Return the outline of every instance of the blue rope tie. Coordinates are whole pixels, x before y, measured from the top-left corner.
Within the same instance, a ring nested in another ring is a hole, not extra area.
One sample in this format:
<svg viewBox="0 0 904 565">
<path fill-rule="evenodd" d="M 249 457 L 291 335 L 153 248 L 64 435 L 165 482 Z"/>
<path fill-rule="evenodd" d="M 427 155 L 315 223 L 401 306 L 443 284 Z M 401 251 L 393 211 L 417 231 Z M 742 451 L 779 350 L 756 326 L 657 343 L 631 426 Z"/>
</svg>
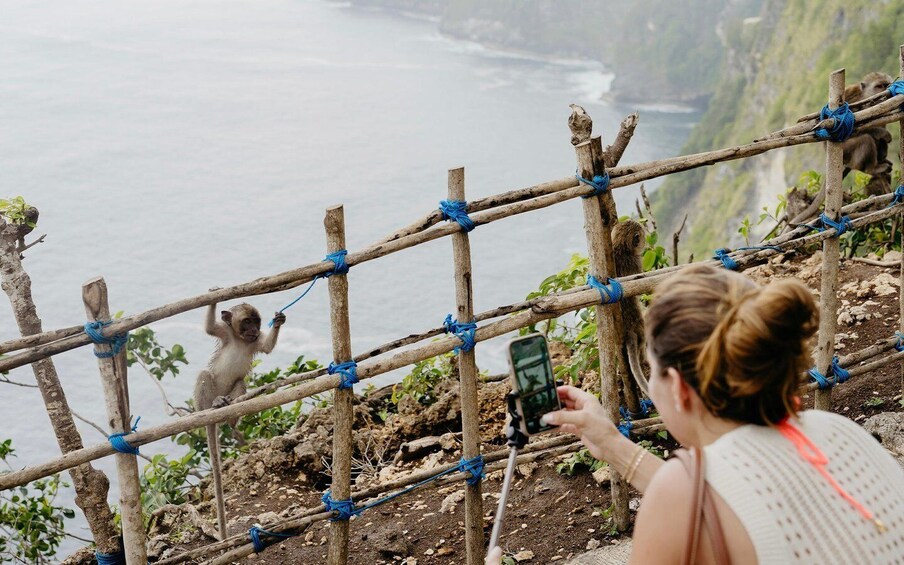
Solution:
<svg viewBox="0 0 904 565">
<path fill-rule="evenodd" d="M 126 565 L 125 552 L 121 550 L 114 553 L 103 553 L 99 551 L 95 551 L 95 558 L 97 562 L 97 565 Z"/>
<path fill-rule="evenodd" d="M 468 352 L 473 350 L 476 344 L 476 332 L 477 326 L 475 322 L 462 323 L 452 318 L 452 314 L 448 314 L 443 323 L 444 327 L 445 333 L 453 334 L 461 340 L 462 344 L 454 348 L 453 353 L 457 354 L 461 351 Z"/>
<path fill-rule="evenodd" d="M 607 279 L 607 284 L 601 283 L 597 278 L 590 274 L 587 275 L 587 284 L 591 287 L 599 291 L 601 298 L 603 304 L 610 304 L 619 302 L 623 297 L 623 288 L 621 284 L 618 280 L 611 278 Z"/>
<path fill-rule="evenodd" d="M 463 458 L 459 461 L 458 468 L 461 472 L 469 472 L 472 476 L 466 479 L 466 481 L 469 486 L 477 485 L 484 477 L 484 460 L 481 454 L 475 457 L 468 459 Z"/>
<path fill-rule="evenodd" d="M 352 517 L 360 514 L 365 508 L 358 509 L 351 498 L 340 500 L 334 500 L 329 490 L 322 497 L 322 503 L 326 506 L 327 510 L 336 514 L 330 521 L 347 521 Z"/>
<path fill-rule="evenodd" d="M 800 226 L 819 232 L 823 232 L 829 229 L 835 229 L 836 231 L 834 237 L 839 237 L 852 227 L 852 220 L 847 216 L 841 216 L 837 222 L 828 217 L 825 213 L 822 213 L 816 221 L 815 225 L 803 224 Z"/>
<path fill-rule="evenodd" d="M 891 96 L 894 96 L 904 94 L 904 80 L 898 79 L 893 82 L 889 85 L 888 90 Z M 901 106 L 904 108 L 904 105 Z"/>
<path fill-rule="evenodd" d="M 108 337 L 103 335 L 102 331 L 103 327 L 110 325 L 112 321 L 103 322 L 101 321 L 95 321 L 84 324 L 84 330 L 94 344 L 106 344 L 112 347 L 111 351 L 105 352 L 101 352 L 96 349 L 94 351 L 94 355 L 99 358 L 111 358 L 120 353 L 127 342 L 129 333 L 127 332 Z"/>
<path fill-rule="evenodd" d="M 629 420 L 625 420 L 617 426 L 617 428 L 621 434 L 625 437 L 630 439 L 631 431 L 633 428 L 633 423 Z"/>
<path fill-rule="evenodd" d="M 647 417 L 655 407 L 653 401 L 650 399 L 641 399 L 641 408 L 644 417 Z"/>
<path fill-rule="evenodd" d="M 840 362 L 837 356 L 832 359 L 831 370 L 836 378 L 836 383 L 843 383 L 847 381 L 851 376 L 849 371 L 840 366 Z"/>
<path fill-rule="evenodd" d="M 847 103 L 843 102 L 839 107 L 834 110 L 830 110 L 828 104 L 821 109 L 819 116 L 820 121 L 830 118 L 835 120 L 834 124 L 830 129 L 820 128 L 814 131 L 817 138 L 825 140 L 831 140 L 837 142 L 843 141 L 849 138 L 853 132 L 855 124 L 855 118 Z"/>
<path fill-rule="evenodd" d="M 253 545 L 255 553 L 260 553 L 270 544 L 261 538 L 262 535 L 272 538 L 278 538 L 285 539 L 293 537 L 295 535 L 267 531 L 255 523 L 249 530 L 249 536 Z"/>
<path fill-rule="evenodd" d="M 321 278 L 328 278 L 337 274 L 345 274 L 349 272 L 350 267 L 346 262 L 347 250 L 339 250 L 325 256 L 324 261 L 330 261 L 334 263 L 334 267 L 331 270 L 314 277 L 310 284 L 301 295 L 279 310 L 281 314 L 306 296 L 314 286 L 317 281 Z M 271 319 L 267 327 L 273 327 L 274 319 Z"/>
<path fill-rule="evenodd" d="M 439 209 L 444 220 L 455 221 L 460 225 L 463 231 L 469 232 L 473 230 L 476 226 L 472 219 L 467 214 L 467 201 L 443 200 L 439 204 Z"/>
<path fill-rule="evenodd" d="M 135 455 L 139 455 L 139 449 L 128 443 L 123 437 L 129 433 L 116 433 L 108 435 L 108 440 L 114 450 L 120 453 Z M 140 419 L 140 415 L 131 428 L 131 432 L 136 432 Z"/>
<path fill-rule="evenodd" d="M 730 250 L 726 248 L 721 248 L 716 250 L 715 250 L 713 258 L 720 260 L 724 268 L 731 270 L 737 270 L 739 267 L 738 263 L 731 257 L 729 256 Z"/>
<path fill-rule="evenodd" d="M 846 382 L 850 377 L 850 372 L 840 366 L 838 357 L 834 357 L 829 369 L 831 373 L 835 378 L 831 380 L 824 375 L 820 373 L 816 367 L 809 369 L 808 374 L 813 381 L 817 383 L 819 389 L 825 389 L 833 387 L 836 384 Z"/>
<path fill-rule="evenodd" d="M 896 339 L 897 337 L 897 342 L 894 347 L 896 351 L 900 352 L 904 351 L 904 334 L 896 330 L 895 335 Z"/>
<path fill-rule="evenodd" d="M 359 382 L 356 370 L 357 364 L 353 361 L 346 362 L 340 363 L 331 362 L 328 368 L 327 372 L 331 375 L 336 373 L 340 374 L 340 384 L 338 385 L 338 389 L 349 389 L 353 388 L 353 385 Z"/>
<path fill-rule="evenodd" d="M 893 200 L 890 203 L 886 208 L 890 208 L 900 203 L 904 200 L 904 183 L 895 188 Z"/>
<path fill-rule="evenodd" d="M 345 274 L 349 272 L 350 268 L 346 262 L 346 258 L 348 251 L 344 249 L 327 254 L 325 257 L 324 261 L 330 261 L 334 263 L 334 268 L 331 270 L 320 276 L 327 278 L 336 274 Z"/>
<path fill-rule="evenodd" d="M 813 381 L 817 383 L 819 389 L 823 389 L 830 388 L 833 384 L 823 375 L 819 372 L 817 368 L 814 367 L 808 370 L 808 374 Z"/>
<path fill-rule="evenodd" d="M 582 196 L 582 198 L 589 198 L 602 195 L 607 192 L 610 182 L 609 172 L 606 172 L 602 175 L 596 175 L 590 180 L 584 178 L 576 172 L 575 177 L 579 182 L 587 185 L 593 187 L 593 192 L 589 194 Z"/>
</svg>

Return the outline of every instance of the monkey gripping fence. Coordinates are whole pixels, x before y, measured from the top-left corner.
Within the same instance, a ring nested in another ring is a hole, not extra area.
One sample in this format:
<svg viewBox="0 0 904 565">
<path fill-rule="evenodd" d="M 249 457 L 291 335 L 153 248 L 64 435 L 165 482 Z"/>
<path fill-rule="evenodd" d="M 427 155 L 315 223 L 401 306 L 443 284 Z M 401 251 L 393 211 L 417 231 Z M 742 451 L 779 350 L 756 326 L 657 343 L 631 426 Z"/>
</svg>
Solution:
<svg viewBox="0 0 904 565">
<path fill-rule="evenodd" d="M 94 342 L 103 378 L 113 387 L 105 391 L 114 424 L 122 429 L 106 443 L 85 447 L 39 465 L 0 475 L 0 489 L 8 489 L 116 453 L 122 494 L 124 554 L 127 563 L 146 561 L 145 536 L 137 494 L 137 467 L 134 455 L 140 445 L 335 389 L 333 483 L 321 506 L 300 511 L 286 518 L 157 562 L 176 563 L 220 553 L 212 563 L 227 563 L 303 532 L 314 521 L 328 519 L 343 527 L 330 527 L 330 563 L 347 561 L 349 517 L 431 483 L 466 479 L 466 540 L 468 564 L 482 563 L 484 548 L 480 477 L 503 466 L 506 450 L 481 453 L 477 412 L 477 373 L 473 355 L 474 344 L 580 309 L 596 307 L 601 369 L 601 402 L 609 415 L 627 435 L 644 435 L 664 429 L 658 418 L 632 419 L 650 408 L 645 398 L 635 406 L 619 407 L 619 391 L 627 392 L 621 349 L 620 300 L 653 291 L 655 285 L 686 266 L 679 265 L 615 279 L 610 230 L 618 217 L 611 190 L 673 173 L 761 154 L 774 149 L 827 140 L 826 210 L 814 224 L 800 226 L 759 246 L 717 250 L 710 264 L 741 271 L 782 253 L 817 243 L 823 244 L 821 320 L 815 365 L 802 380 L 802 391 L 817 390 L 817 407 L 831 407 L 830 389 L 837 383 L 904 359 L 904 333 L 843 357 L 834 356 L 835 319 L 837 315 L 838 237 L 848 230 L 857 229 L 903 213 L 904 188 L 841 207 L 841 141 L 865 128 L 896 122 L 904 128 L 904 82 L 898 80 L 885 92 L 849 106 L 842 104 L 844 69 L 831 73 L 829 102 L 819 115 L 745 145 L 635 165 L 617 166 L 636 126 L 636 114 L 624 120 L 613 145 L 603 148 L 601 139 L 573 131 L 578 167 L 576 175 L 472 201 L 464 199 L 464 169 L 449 170 L 449 196 L 435 211 L 361 251 L 345 251 L 342 206 L 328 209 L 326 223 L 329 252 L 325 261 L 186 299 L 110 322 L 105 287 L 100 279 L 85 284 L 86 308 L 106 314 L 85 324 L 23 337 L 0 344 L 0 353 L 23 350 L 0 360 L 1 372 Z M 196 308 L 231 299 L 281 291 L 311 283 L 305 292 L 282 310 L 300 300 L 319 278 L 329 278 L 334 358 L 329 367 L 286 378 L 246 394 L 229 406 L 201 411 L 142 431 L 130 425 L 122 344 L 127 331 Z M 352 493 L 350 489 L 352 388 L 356 382 L 453 350 L 458 354 L 463 428 L 463 460 Z M 480 313 L 473 313 L 468 232 L 481 225 L 576 198 L 582 197 L 591 268 L 587 285 Z M 458 319 L 450 313 L 443 326 L 393 341 L 352 358 L 348 327 L 347 272 L 352 266 L 448 235 L 453 239 Z M 558 436 L 527 445 L 518 460 L 534 461 L 578 448 L 572 437 Z M 628 528 L 627 488 L 613 468 L 611 483 L 616 527 Z M 89 290 L 99 283 L 103 287 L 100 300 L 89 299 Z M 108 563 L 122 562 L 123 555 L 97 555 Z M 452 334 L 411 348 L 405 347 L 445 333 Z M 900 49 L 904 76 L 904 46 Z M 371 501 L 357 506 L 354 499 Z M 900 306 L 904 320 L 904 292 Z"/>
</svg>

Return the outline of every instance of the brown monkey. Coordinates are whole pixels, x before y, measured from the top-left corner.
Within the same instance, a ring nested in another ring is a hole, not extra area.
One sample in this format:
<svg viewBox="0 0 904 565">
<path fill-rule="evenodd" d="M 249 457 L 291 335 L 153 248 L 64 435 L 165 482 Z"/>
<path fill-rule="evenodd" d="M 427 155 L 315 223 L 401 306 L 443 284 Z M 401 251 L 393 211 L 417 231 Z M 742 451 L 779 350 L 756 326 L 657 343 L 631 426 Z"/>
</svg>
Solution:
<svg viewBox="0 0 904 565">
<path fill-rule="evenodd" d="M 223 407 L 246 392 L 245 378 L 251 370 L 254 357 L 258 353 L 270 353 L 276 345 L 280 328 L 286 320 L 285 314 L 277 312 L 274 317 L 273 328 L 265 337 L 261 338 L 261 318 L 257 309 L 247 303 L 243 303 L 221 312 L 221 321 L 216 320 L 216 304 L 211 304 L 208 309 L 205 322 L 205 332 L 219 339 L 207 367 L 197 378 L 194 393 L 195 410 Z M 227 535 L 220 463 L 220 455 L 217 425 L 207 425 L 206 430 L 217 504 L 217 513 L 219 532 L 223 540 Z M 228 422 L 234 429 L 239 418 L 235 418 Z"/>
<path fill-rule="evenodd" d="M 870 181 L 865 187 L 866 194 L 870 196 L 885 194 L 891 192 L 891 178 L 892 164 L 888 159 L 888 146 L 893 139 L 885 126 L 877 126 L 864 129 L 842 143 L 844 169 L 842 178 L 846 177 L 852 169 L 871 175 Z M 850 104 L 870 97 L 888 89 L 893 79 L 883 72 L 870 72 L 859 83 L 846 87 L 843 95 L 844 101 Z M 825 198 L 825 186 L 823 186 L 807 208 L 795 215 L 788 213 L 786 217 L 791 218 L 789 227 L 805 222 L 815 217 Z"/>
<path fill-rule="evenodd" d="M 620 301 L 623 323 L 623 354 L 627 360 L 631 375 L 644 394 L 648 395 L 648 382 L 644 372 L 643 359 L 645 348 L 644 325 L 639 297 L 625 297 Z M 612 229 L 612 238 L 616 275 L 623 277 L 643 272 L 642 258 L 646 243 L 646 232 L 641 224 L 631 219 L 618 222 Z"/>
</svg>

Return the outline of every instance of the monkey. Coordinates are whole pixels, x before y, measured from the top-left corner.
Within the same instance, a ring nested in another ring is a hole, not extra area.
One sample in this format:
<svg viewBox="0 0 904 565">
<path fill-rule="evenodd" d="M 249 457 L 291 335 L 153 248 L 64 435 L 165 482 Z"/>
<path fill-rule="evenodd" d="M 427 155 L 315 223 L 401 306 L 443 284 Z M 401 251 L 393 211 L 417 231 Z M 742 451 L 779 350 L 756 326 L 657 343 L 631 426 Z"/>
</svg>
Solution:
<svg viewBox="0 0 904 565">
<path fill-rule="evenodd" d="M 273 318 L 273 330 L 261 337 L 261 318 L 257 309 L 245 302 L 220 313 L 220 322 L 216 318 L 217 304 L 213 303 L 207 310 L 204 329 L 206 333 L 217 338 L 217 343 L 208 363 L 208 367 L 198 375 L 194 391 L 194 402 L 196 411 L 224 407 L 247 391 L 245 378 L 251 370 L 254 357 L 259 353 L 269 354 L 275 348 L 281 327 L 286 321 L 286 315 L 278 311 Z M 225 509 L 222 485 L 218 431 L 218 425 L 213 424 L 206 427 L 217 506 L 218 528 L 222 540 L 227 537 Z M 228 422 L 235 432 L 238 417 Z"/>
<path fill-rule="evenodd" d="M 854 169 L 870 175 L 870 180 L 865 187 L 866 194 L 870 196 L 885 194 L 891 192 L 891 178 L 892 164 L 888 159 L 888 146 L 893 139 L 885 126 L 876 126 L 864 129 L 842 143 L 844 168 L 842 178 L 846 177 Z M 880 72 L 870 72 L 859 83 L 846 87 L 843 96 L 844 101 L 849 104 L 863 100 L 888 89 L 893 79 L 887 74 Z M 788 229 L 796 225 L 807 221 L 816 215 L 825 198 L 825 185 L 823 185 L 808 207 L 796 215 L 788 213 L 785 217 L 790 219 Z"/>
<path fill-rule="evenodd" d="M 624 297 L 620 302 L 623 324 L 623 357 L 627 359 L 629 371 L 638 387 L 648 396 L 648 380 L 644 373 L 643 358 L 645 347 L 644 323 L 639 297 Z M 643 272 L 642 258 L 646 243 L 646 234 L 642 225 L 636 221 L 628 219 L 617 223 L 612 229 L 612 242 L 616 276 L 623 277 Z M 626 404 L 630 395 L 636 396 L 628 378 L 624 384 L 626 390 L 631 389 L 626 395 Z"/>
</svg>

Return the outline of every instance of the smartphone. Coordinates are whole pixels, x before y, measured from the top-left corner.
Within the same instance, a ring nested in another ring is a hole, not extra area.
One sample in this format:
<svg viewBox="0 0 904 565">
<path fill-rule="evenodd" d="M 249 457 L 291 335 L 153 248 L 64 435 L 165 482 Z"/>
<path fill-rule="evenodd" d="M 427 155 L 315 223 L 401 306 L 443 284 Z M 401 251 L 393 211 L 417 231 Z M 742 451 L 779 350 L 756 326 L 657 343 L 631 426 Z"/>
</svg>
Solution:
<svg viewBox="0 0 904 565">
<path fill-rule="evenodd" d="M 511 340 L 508 346 L 512 387 L 516 394 L 515 404 L 521 419 L 520 426 L 523 434 L 531 435 L 547 431 L 556 427 L 542 424 L 540 420 L 543 415 L 561 408 L 556 388 L 556 384 L 546 339 L 542 334 L 532 334 Z"/>
</svg>

